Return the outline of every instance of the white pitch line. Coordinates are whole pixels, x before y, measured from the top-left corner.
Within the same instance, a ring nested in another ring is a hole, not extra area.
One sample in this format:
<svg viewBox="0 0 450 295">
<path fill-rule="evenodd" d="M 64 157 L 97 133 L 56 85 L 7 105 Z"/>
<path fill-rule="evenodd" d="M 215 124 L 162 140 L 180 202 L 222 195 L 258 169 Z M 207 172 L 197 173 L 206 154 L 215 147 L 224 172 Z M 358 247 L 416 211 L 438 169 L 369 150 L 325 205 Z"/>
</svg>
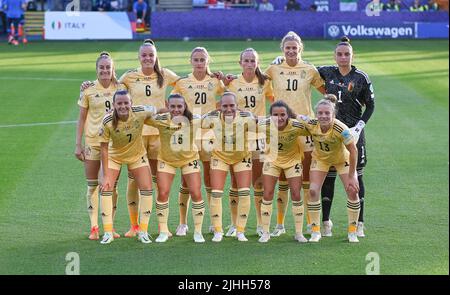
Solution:
<svg viewBox="0 0 450 295">
<path fill-rule="evenodd" d="M 55 81 L 79 81 L 81 84 L 82 80 L 83 79 L 69 78 L 53 78 L 35 77 L 1 77 L 0 75 L 0 80 L 18 80 L 16 81 L 25 80 L 36 80 Z"/>
<path fill-rule="evenodd" d="M 30 127 L 39 126 L 54 125 L 73 124 L 77 123 L 77 121 L 62 121 L 58 122 L 54 122 L 38 123 L 32 123 L 18 124 L 4 125 L 0 125 L 0 128 L 5 128 L 24 127 Z"/>
</svg>

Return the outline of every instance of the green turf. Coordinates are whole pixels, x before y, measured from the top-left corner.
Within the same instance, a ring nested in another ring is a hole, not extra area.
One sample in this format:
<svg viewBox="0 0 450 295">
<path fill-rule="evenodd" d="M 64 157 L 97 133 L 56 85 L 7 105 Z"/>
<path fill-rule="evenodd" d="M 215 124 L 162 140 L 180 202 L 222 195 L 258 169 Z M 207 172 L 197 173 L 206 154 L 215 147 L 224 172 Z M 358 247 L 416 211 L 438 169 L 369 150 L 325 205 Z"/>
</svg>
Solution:
<svg viewBox="0 0 450 295">
<path fill-rule="evenodd" d="M 342 186 L 338 184 L 332 215 L 335 225 L 333 238 L 323 238 L 319 244 L 300 245 L 293 240 L 293 220 L 289 212 L 287 219 L 288 234 L 262 245 L 256 241 L 254 209 L 248 222 L 249 243 L 241 243 L 228 238 L 219 244 L 212 243 L 210 234 L 205 235 L 207 242 L 202 245 L 193 244 L 191 231 L 187 237 L 170 239 L 166 244 L 144 245 L 136 241 L 122 238 L 107 246 L 87 240 L 89 225 L 86 209 L 83 165 L 74 156 L 75 124 L 0 128 L 0 238 L 0 274 L 64 274 L 66 266 L 65 256 L 69 252 L 77 252 L 80 256 L 81 274 L 365 274 L 367 253 L 375 251 L 380 255 L 380 274 L 449 274 L 448 167 L 449 163 L 448 40 L 400 41 L 354 41 L 355 65 L 366 71 L 372 79 L 376 95 L 376 111 L 366 128 L 369 162 L 366 171 L 366 236 L 357 246 L 346 243 L 346 218 L 345 199 Z M 115 60 L 118 75 L 137 65 L 137 42 L 46 42 L 17 47 L 0 46 L 0 95 L 2 103 L 0 110 L 0 126 L 26 123 L 75 121 L 79 110 L 76 104 L 80 81 L 95 79 L 95 58 L 101 50 L 110 50 Z M 162 65 L 182 75 L 191 71 L 188 62 L 190 51 L 194 46 L 205 46 L 213 57 L 212 70 L 239 73 L 239 51 L 252 46 L 260 52 L 263 68 L 280 52 L 276 41 L 178 42 L 157 43 Z M 304 58 L 317 65 L 332 64 L 332 53 L 335 43 L 331 41 L 306 41 Z M 115 228 L 122 234 L 129 228 L 124 192 L 126 184 L 122 176 L 120 184 L 120 198 Z M 177 222 L 178 214 L 176 188 L 171 195 L 171 214 L 169 226 L 174 232 Z M 224 225 L 229 223 L 228 206 L 224 200 Z M 156 217 L 152 214 L 150 231 L 155 238 Z M 205 232 L 210 220 L 206 217 L 204 225 Z"/>
</svg>

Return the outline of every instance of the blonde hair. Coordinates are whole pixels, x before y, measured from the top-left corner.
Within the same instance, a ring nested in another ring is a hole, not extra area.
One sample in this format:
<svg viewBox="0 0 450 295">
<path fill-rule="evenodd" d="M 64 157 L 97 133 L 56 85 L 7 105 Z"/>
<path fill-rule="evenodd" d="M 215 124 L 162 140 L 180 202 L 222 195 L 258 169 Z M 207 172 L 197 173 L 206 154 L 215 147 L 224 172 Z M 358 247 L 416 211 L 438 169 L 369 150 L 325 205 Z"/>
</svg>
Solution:
<svg viewBox="0 0 450 295">
<path fill-rule="evenodd" d="M 258 83 L 262 86 L 264 85 L 266 80 L 270 78 L 269 77 L 263 73 L 258 65 L 255 70 L 255 74 L 258 80 Z M 246 48 L 248 49 L 243 50 L 240 55 L 240 62 L 242 62 L 242 58 L 244 53 L 248 52 L 252 52 L 255 56 L 256 60 L 259 61 L 259 55 L 255 49 L 251 48 Z"/>
<path fill-rule="evenodd" d="M 211 62 L 211 59 L 209 54 L 206 48 L 204 47 L 196 47 L 191 51 L 190 60 L 191 60 L 194 53 L 198 52 L 202 52 L 206 54 L 207 55 L 208 63 L 207 67 L 206 68 L 206 74 L 210 76 L 212 75 L 212 73 L 209 67 L 209 62 Z"/>
<path fill-rule="evenodd" d="M 112 79 L 111 78 L 112 83 L 116 85 L 119 84 L 116 74 L 115 69 L 114 62 L 109 52 L 105 51 L 102 51 L 99 55 L 96 61 L 96 66 L 97 78 L 98 76 L 98 65 L 101 60 L 110 60 L 111 63 Z"/>
<path fill-rule="evenodd" d="M 156 55 L 154 67 L 154 71 L 156 72 L 157 76 L 157 84 L 159 88 L 163 88 L 162 87 L 164 83 L 164 75 L 162 69 L 160 65 L 158 56 Z M 155 44 L 153 40 L 151 39 L 145 39 L 143 43 L 140 47 L 139 51 L 145 47 L 154 47 L 155 51 L 155 53 L 157 52 Z"/>
<path fill-rule="evenodd" d="M 299 35 L 292 31 L 289 31 L 283 38 L 280 45 L 281 50 L 283 51 L 284 46 L 285 42 L 290 41 L 294 41 L 298 43 L 299 45 L 300 53 L 302 53 L 304 48 L 304 46 L 301 39 Z"/>
<path fill-rule="evenodd" d="M 315 106 L 314 108 L 316 113 L 319 106 L 323 105 L 327 105 L 331 107 L 334 114 L 336 114 L 337 108 L 335 103 L 337 102 L 337 98 L 336 95 L 332 94 L 325 94 L 323 98 L 320 100 L 318 102 Z"/>
</svg>

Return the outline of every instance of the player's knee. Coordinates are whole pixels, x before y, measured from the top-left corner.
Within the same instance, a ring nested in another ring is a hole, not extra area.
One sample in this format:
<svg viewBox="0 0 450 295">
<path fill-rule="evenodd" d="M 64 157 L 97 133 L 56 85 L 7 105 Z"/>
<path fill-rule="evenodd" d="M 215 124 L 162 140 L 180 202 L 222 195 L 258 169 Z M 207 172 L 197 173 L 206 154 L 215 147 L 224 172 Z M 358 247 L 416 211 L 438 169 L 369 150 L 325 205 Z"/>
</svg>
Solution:
<svg viewBox="0 0 450 295">
<path fill-rule="evenodd" d="M 320 190 L 319 188 L 315 186 L 311 186 L 310 189 L 310 201 L 315 201 L 319 200 Z"/>
</svg>

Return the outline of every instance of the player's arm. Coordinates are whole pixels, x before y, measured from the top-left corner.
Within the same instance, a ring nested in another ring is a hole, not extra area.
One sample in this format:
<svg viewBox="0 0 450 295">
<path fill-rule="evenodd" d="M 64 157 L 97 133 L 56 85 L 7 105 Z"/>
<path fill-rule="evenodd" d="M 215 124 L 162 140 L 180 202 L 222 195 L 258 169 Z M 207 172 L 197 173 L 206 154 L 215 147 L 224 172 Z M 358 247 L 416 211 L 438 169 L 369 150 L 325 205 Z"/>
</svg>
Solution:
<svg viewBox="0 0 450 295">
<path fill-rule="evenodd" d="M 321 76 L 317 68 L 313 66 L 312 70 L 313 74 L 312 72 L 313 77 L 311 83 L 321 94 L 326 94 L 325 83 L 324 79 Z"/>
<path fill-rule="evenodd" d="M 81 106 L 80 107 L 79 118 L 77 123 L 76 136 L 76 142 L 75 155 L 78 160 L 83 161 L 85 160 L 84 150 L 82 144 L 82 136 L 87 116 L 88 109 Z"/>
<path fill-rule="evenodd" d="M 375 97 L 372 83 L 370 82 L 366 85 L 364 96 L 365 109 L 362 115 L 362 116 L 361 120 L 365 123 L 367 123 L 374 111 L 375 107 Z"/>
<path fill-rule="evenodd" d="M 363 102 L 365 106 L 365 108 L 361 118 L 354 127 L 350 128 L 350 129 L 352 133 L 355 138 L 355 141 L 358 142 L 360 134 L 373 113 L 375 108 L 375 98 L 372 85 L 369 81 L 365 88 L 365 91 L 363 95 Z"/>
</svg>

